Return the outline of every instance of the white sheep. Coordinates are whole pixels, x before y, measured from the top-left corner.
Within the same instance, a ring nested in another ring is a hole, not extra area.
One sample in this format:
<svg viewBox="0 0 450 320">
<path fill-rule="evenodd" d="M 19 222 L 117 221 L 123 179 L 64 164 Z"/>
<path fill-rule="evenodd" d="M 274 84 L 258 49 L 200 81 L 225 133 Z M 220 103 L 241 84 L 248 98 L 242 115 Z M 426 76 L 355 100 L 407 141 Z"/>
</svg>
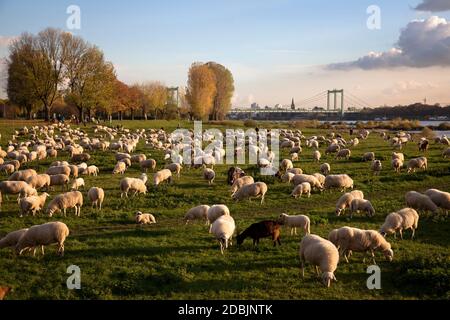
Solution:
<svg viewBox="0 0 450 320">
<path fill-rule="evenodd" d="M 157 162 L 153 159 L 146 159 L 148 160 L 141 161 L 140 164 L 141 168 L 143 172 L 147 172 L 148 169 L 155 170 Z"/>
<path fill-rule="evenodd" d="M 232 199 L 236 201 L 239 201 L 245 199 L 249 199 L 251 202 L 251 198 L 257 198 L 261 197 L 261 204 L 265 203 L 264 202 L 265 194 L 266 194 L 268 189 L 267 185 L 263 182 L 257 182 L 255 183 L 243 186 L 234 194 L 233 193 Z"/>
<path fill-rule="evenodd" d="M 289 169 L 293 168 L 293 164 L 291 160 L 287 159 L 283 159 L 281 163 L 280 164 L 280 169 L 281 171 L 285 171 Z"/>
<path fill-rule="evenodd" d="M 4 195 L 13 194 L 19 194 L 19 197 L 29 196 L 33 195 L 37 195 L 37 191 L 27 183 L 23 181 L 3 181 L 1 182 L 0 183 L 0 193 Z"/>
<path fill-rule="evenodd" d="M 344 193 L 347 188 L 353 189 L 354 185 L 354 183 L 352 179 L 346 174 L 342 174 L 338 175 L 328 175 L 325 180 L 324 187 L 326 189 L 338 188 L 339 189 Z"/>
<path fill-rule="evenodd" d="M 321 158 L 321 154 L 320 151 L 316 150 L 313 153 L 313 158 L 314 162 L 319 162 Z"/>
<path fill-rule="evenodd" d="M 217 219 L 221 216 L 226 215 L 230 215 L 230 213 L 229 209 L 226 205 L 220 204 L 218 205 L 214 205 L 209 208 L 207 212 L 207 217 L 210 224 L 211 224 Z"/>
<path fill-rule="evenodd" d="M 126 170 L 126 164 L 124 162 L 120 161 L 118 161 L 115 166 L 113 170 L 113 174 L 124 174 L 124 173 Z"/>
<path fill-rule="evenodd" d="M 58 195 L 48 204 L 47 208 L 47 212 L 50 217 L 56 212 L 63 211 L 64 216 L 66 216 L 66 209 L 75 208 L 75 215 L 80 217 L 81 211 L 81 207 L 83 204 L 83 197 L 80 191 L 72 191 L 62 194 Z"/>
<path fill-rule="evenodd" d="M 78 178 L 74 180 L 73 181 L 71 185 L 71 190 L 78 190 L 79 188 L 83 188 L 84 190 L 85 184 L 84 179 L 82 178 Z"/>
<path fill-rule="evenodd" d="M 215 173 L 213 169 L 210 169 L 205 167 L 203 170 L 203 178 L 207 181 L 209 185 L 213 184 L 213 182 L 215 178 Z"/>
<path fill-rule="evenodd" d="M 395 158 L 391 160 L 391 163 L 392 167 L 396 173 L 399 173 L 404 165 L 403 161 L 402 160 L 398 158 Z"/>
<path fill-rule="evenodd" d="M 450 210 L 450 194 L 449 192 L 445 192 L 437 189 L 428 189 L 425 193 L 433 202 L 435 205 L 445 210 Z"/>
<path fill-rule="evenodd" d="M 367 161 L 371 161 L 375 160 L 375 153 L 373 152 L 368 152 L 364 153 L 362 157 L 362 161 L 366 162 Z"/>
<path fill-rule="evenodd" d="M 50 186 L 54 186 L 59 185 L 62 187 L 62 191 L 64 191 L 65 187 L 68 189 L 69 180 L 70 180 L 69 176 L 64 174 L 56 174 L 50 176 Z"/>
<path fill-rule="evenodd" d="M 90 176 L 90 175 L 97 176 L 99 172 L 99 168 L 98 167 L 94 165 L 91 165 L 87 167 L 86 170 L 83 171 L 83 174 L 86 174 Z"/>
<path fill-rule="evenodd" d="M 254 181 L 253 177 L 249 176 L 243 176 L 243 177 L 236 179 L 231 187 L 231 191 L 232 195 L 230 196 L 233 196 L 242 186 L 252 184 L 254 183 Z"/>
<path fill-rule="evenodd" d="M 142 213 L 141 211 L 137 211 L 135 215 L 135 218 L 136 224 L 142 224 L 140 225 L 150 224 L 154 224 L 156 223 L 156 219 L 155 218 L 152 214 L 146 213 Z"/>
<path fill-rule="evenodd" d="M 26 181 L 29 185 L 36 189 L 47 188 L 50 186 L 50 176 L 47 174 L 41 174 L 37 175 L 34 175 L 29 177 Z"/>
<path fill-rule="evenodd" d="M 352 200 L 355 199 L 364 199 L 364 195 L 362 191 L 357 190 L 353 190 L 352 192 L 346 193 L 339 198 L 336 204 L 335 214 L 338 216 L 342 213 L 348 208 L 350 208 Z"/>
<path fill-rule="evenodd" d="M 310 184 L 311 188 L 314 188 L 321 191 L 323 188 L 323 186 L 317 178 L 313 175 L 300 174 L 296 174 L 292 179 L 291 182 L 292 182 L 294 186 L 296 186 L 302 183 L 307 182 Z"/>
<path fill-rule="evenodd" d="M 168 169 L 164 169 L 155 173 L 153 177 L 153 183 L 155 187 L 156 187 L 163 182 L 166 181 L 169 183 L 173 182 L 172 181 L 172 174 L 170 170 Z"/>
<path fill-rule="evenodd" d="M 376 264 L 374 251 L 381 251 L 388 261 L 392 261 L 394 253 L 389 242 L 378 232 L 374 230 L 362 230 L 357 228 L 347 227 L 343 227 L 332 231 L 329 235 L 329 240 L 334 243 L 344 257 L 347 263 L 350 261 L 348 259 L 351 252 L 370 252 L 374 264 Z"/>
<path fill-rule="evenodd" d="M 380 160 L 373 160 L 371 165 L 371 169 L 374 175 L 379 175 L 382 169 L 382 164 Z"/>
<path fill-rule="evenodd" d="M 16 251 L 20 256 L 24 250 L 34 248 L 41 246 L 42 250 L 42 254 L 44 255 L 44 246 L 56 243 L 58 244 L 57 250 L 57 254 L 64 257 L 64 243 L 66 238 L 69 234 L 69 230 L 66 224 L 59 222 L 50 222 L 44 224 L 32 226 L 22 235 L 17 244 L 15 248 Z"/>
<path fill-rule="evenodd" d="M 47 193 L 42 193 L 41 195 L 37 196 L 32 196 L 21 198 L 19 201 L 20 215 L 21 217 L 31 212 L 33 216 L 39 211 L 42 210 L 45 204 L 46 200 L 50 195 Z"/>
<path fill-rule="evenodd" d="M 172 163 L 165 166 L 165 169 L 169 169 L 173 174 L 176 174 L 178 179 L 180 178 L 180 173 L 182 169 L 182 167 L 180 163 Z"/>
<path fill-rule="evenodd" d="M 0 240 L 0 249 L 6 248 L 10 248 L 14 250 L 19 240 L 22 236 L 28 229 L 29 228 L 25 228 L 15 231 L 11 232 L 6 235 L 2 238 Z"/>
<path fill-rule="evenodd" d="M 320 172 L 324 175 L 326 176 L 327 175 L 331 172 L 331 167 L 329 163 L 323 163 L 320 167 Z"/>
<path fill-rule="evenodd" d="M 404 239 L 402 234 L 403 230 L 412 229 L 412 234 L 411 239 L 413 239 L 415 235 L 415 231 L 418 227 L 419 216 L 416 210 L 409 208 L 405 208 L 399 211 L 391 213 L 387 216 L 384 223 L 380 229 L 380 233 L 385 236 L 393 233 L 395 239 L 397 231 L 399 232 L 401 239 Z"/>
<path fill-rule="evenodd" d="M 343 149 L 338 151 L 335 158 L 336 160 L 343 159 L 349 160 L 349 159 L 351 155 L 351 150 L 347 149 Z"/>
<path fill-rule="evenodd" d="M 102 202 L 103 204 L 105 194 L 103 189 L 98 187 L 94 187 L 90 188 L 87 194 L 87 195 L 89 199 L 92 203 L 92 208 L 94 208 L 94 206 L 100 210 L 102 209 Z"/>
<path fill-rule="evenodd" d="M 281 177 L 281 181 L 284 183 L 290 183 L 295 175 L 296 174 L 289 172 L 284 173 Z"/>
<path fill-rule="evenodd" d="M 407 165 L 407 172 L 409 173 L 413 172 L 413 174 L 416 170 L 417 169 L 427 170 L 428 165 L 427 158 L 423 157 L 419 157 L 419 158 L 410 159 Z"/>
<path fill-rule="evenodd" d="M 57 166 L 51 167 L 47 169 L 46 174 L 50 175 L 63 174 L 70 176 L 71 170 L 69 166 L 63 165 L 65 166 Z"/>
<path fill-rule="evenodd" d="M 29 177 L 38 175 L 37 174 L 37 172 L 33 169 L 27 169 L 25 170 L 17 171 L 12 174 L 8 179 L 10 181 L 27 181 Z"/>
<path fill-rule="evenodd" d="M 339 253 L 335 245 L 331 242 L 316 235 L 308 234 L 301 240 L 299 253 L 301 264 L 302 277 L 304 277 L 304 266 L 306 262 L 311 263 L 315 268 L 318 275 L 319 275 L 319 267 L 322 272 L 322 280 L 325 286 L 330 287 L 332 280 L 338 281 L 333 273 L 336 271 L 339 260 Z"/>
<path fill-rule="evenodd" d="M 235 231 L 235 222 L 233 218 L 229 215 L 225 215 L 220 217 L 212 223 L 211 228 L 211 232 L 219 242 L 220 244 L 221 253 L 224 254 L 224 250 L 228 248 L 229 245 L 232 245 L 232 238 Z"/>
<path fill-rule="evenodd" d="M 209 224 L 208 215 L 208 211 L 211 207 L 207 205 L 202 205 L 189 209 L 186 213 L 184 217 L 184 219 L 187 225 L 189 221 L 196 220 L 204 220 L 207 225 Z"/>
<path fill-rule="evenodd" d="M 310 234 L 310 221 L 309 217 L 305 215 L 301 215 L 291 216 L 284 213 L 282 213 L 279 217 L 280 222 L 284 225 L 288 227 L 290 227 L 290 232 L 292 236 L 293 234 L 297 235 L 297 227 L 302 229 L 305 233 L 306 234 Z"/>
<path fill-rule="evenodd" d="M 293 197 L 296 199 L 300 197 L 300 199 L 302 194 L 306 194 L 309 199 L 311 195 L 311 186 L 309 182 L 303 182 L 295 187 L 291 194 L 291 197 Z"/>
<path fill-rule="evenodd" d="M 409 191 L 411 192 L 407 192 L 405 196 L 406 204 L 409 207 L 417 210 L 430 211 L 434 213 L 438 210 L 438 208 L 436 204 L 431 200 L 429 196 L 415 191 Z"/>
<path fill-rule="evenodd" d="M 0 172 L 5 172 L 6 175 L 12 174 L 14 172 L 15 168 L 13 164 L 7 163 L 5 164 L 1 164 L 0 167 Z"/>
<path fill-rule="evenodd" d="M 351 201 L 350 208 L 350 218 L 354 217 L 353 216 L 353 213 L 356 213 L 360 211 L 366 212 L 366 214 L 370 217 L 374 216 L 375 215 L 375 211 L 370 201 L 363 199 L 355 199 L 355 198 Z"/>
<path fill-rule="evenodd" d="M 146 184 L 147 180 L 147 177 L 145 173 L 143 173 L 140 178 L 123 178 L 120 182 L 121 198 L 122 198 L 124 194 L 128 199 L 128 191 L 134 191 L 133 197 L 134 195 L 135 197 L 138 193 L 140 194 L 144 194 L 144 196 L 147 192 L 147 188 Z"/>
</svg>

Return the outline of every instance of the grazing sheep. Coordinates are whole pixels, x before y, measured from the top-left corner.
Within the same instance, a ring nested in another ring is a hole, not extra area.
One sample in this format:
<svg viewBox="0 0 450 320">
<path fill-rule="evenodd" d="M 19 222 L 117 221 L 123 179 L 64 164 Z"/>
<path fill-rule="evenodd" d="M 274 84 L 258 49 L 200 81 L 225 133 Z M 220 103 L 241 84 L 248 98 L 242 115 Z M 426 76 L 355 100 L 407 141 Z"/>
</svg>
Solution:
<svg viewBox="0 0 450 320">
<path fill-rule="evenodd" d="M 351 207 L 351 204 L 352 200 L 357 199 L 364 199 L 364 195 L 362 191 L 357 190 L 353 190 L 352 192 L 346 193 L 339 198 L 336 205 L 335 214 L 339 217 L 346 209 Z"/>
<path fill-rule="evenodd" d="M 405 208 L 399 211 L 391 213 L 387 216 L 384 223 L 380 229 L 380 233 L 384 236 L 388 235 L 393 233 L 395 239 L 397 231 L 399 232 L 401 239 L 404 239 L 402 234 L 403 230 L 412 229 L 412 234 L 411 239 L 413 239 L 415 235 L 415 231 L 418 227 L 419 216 L 416 210 L 409 208 Z"/>
<path fill-rule="evenodd" d="M 232 167 L 228 170 L 227 175 L 227 183 L 230 185 L 234 185 L 232 184 L 236 181 L 235 180 L 245 176 L 245 173 L 241 168 L 237 167 Z"/>
<path fill-rule="evenodd" d="M 62 191 L 64 191 L 66 185 L 66 189 L 68 190 L 68 186 L 69 182 L 70 179 L 68 175 L 62 174 L 57 174 L 55 175 L 51 175 L 50 178 L 50 186 L 54 186 L 58 185 L 62 186 Z"/>
<path fill-rule="evenodd" d="M 127 168 L 125 163 L 121 161 L 118 161 L 115 166 L 112 173 L 115 174 L 124 174 L 124 173 L 126 169 Z"/>
<path fill-rule="evenodd" d="M 164 169 L 155 173 L 153 177 L 153 183 L 155 187 L 156 187 L 163 182 L 166 181 L 169 183 L 173 182 L 172 181 L 172 174 L 170 170 L 168 169 Z"/>
<path fill-rule="evenodd" d="M 208 211 L 211 207 L 207 205 L 201 205 L 196 207 L 192 208 L 185 213 L 184 220 L 186 221 L 186 225 L 187 225 L 189 221 L 196 220 L 205 220 L 205 221 L 207 225 L 209 224 L 208 215 Z"/>
<path fill-rule="evenodd" d="M 362 161 L 367 162 L 367 161 L 371 161 L 375 160 L 375 153 L 373 152 L 366 152 L 362 157 Z"/>
<path fill-rule="evenodd" d="M 392 261 L 394 253 L 389 242 L 378 232 L 374 230 L 362 230 L 357 228 L 347 227 L 343 227 L 330 232 L 329 240 L 334 243 L 344 257 L 347 263 L 350 261 L 348 260 L 350 252 L 370 252 L 374 264 L 376 264 L 374 251 L 381 251 L 388 261 Z"/>
<path fill-rule="evenodd" d="M 428 195 L 425 195 L 415 191 L 409 191 L 411 192 L 407 192 L 405 196 L 406 204 L 409 207 L 417 210 L 430 211 L 434 213 L 436 213 L 438 209 L 437 205 L 432 201 Z"/>
<path fill-rule="evenodd" d="M 304 182 L 308 182 L 310 184 L 311 188 L 314 188 L 321 191 L 323 188 L 323 186 L 318 179 L 314 175 L 298 174 L 294 176 L 291 181 L 292 182 L 294 186 L 296 186 Z"/>
<path fill-rule="evenodd" d="M 224 215 L 215 220 L 211 227 L 210 231 L 215 237 L 219 241 L 220 245 L 221 253 L 224 254 L 224 250 L 228 248 L 228 245 L 232 245 L 232 238 L 235 231 L 235 222 L 233 218 L 229 215 Z"/>
<path fill-rule="evenodd" d="M 25 249 L 34 248 L 41 246 L 42 250 L 42 254 L 44 255 L 44 246 L 56 243 L 58 244 L 57 250 L 57 254 L 64 257 L 64 243 L 66 238 L 69 234 L 69 230 L 66 224 L 59 222 L 50 222 L 45 224 L 37 225 L 33 226 L 28 229 L 19 240 L 17 244 L 15 249 L 17 254 L 21 255 Z"/>
<path fill-rule="evenodd" d="M 37 174 L 37 172 L 33 169 L 27 169 L 25 170 L 17 171 L 12 174 L 8 179 L 10 181 L 27 181 L 29 177 L 38 175 Z"/>
<path fill-rule="evenodd" d="M 69 165 L 69 167 L 71 171 L 70 175 L 74 178 L 77 178 L 80 172 L 81 175 L 82 171 L 81 173 L 79 170 L 78 166 L 74 165 Z M 83 171 L 84 173 L 84 170 Z"/>
<path fill-rule="evenodd" d="M 203 178 L 208 181 L 209 186 L 210 185 L 213 184 L 214 178 L 215 180 L 215 174 L 214 170 L 210 169 L 205 167 L 203 171 Z"/>
<path fill-rule="evenodd" d="M 371 165 L 371 169 L 374 175 L 379 175 L 382 169 L 382 164 L 380 160 L 374 160 Z"/>
<path fill-rule="evenodd" d="M 292 153 L 291 156 L 291 161 L 297 161 L 299 160 L 299 156 L 298 153 Z"/>
<path fill-rule="evenodd" d="M 19 194 L 20 197 L 26 196 L 37 195 L 37 191 L 25 182 L 23 181 L 4 181 L 0 182 L 0 193 L 5 195 L 12 194 Z"/>
<path fill-rule="evenodd" d="M 327 155 L 331 153 L 335 153 L 339 152 L 340 148 L 341 147 L 337 144 L 333 144 L 335 143 L 331 144 L 327 147 L 327 148 L 325 152 L 326 156 Z"/>
<path fill-rule="evenodd" d="M 136 155 L 132 155 L 130 159 L 131 161 L 131 163 L 136 163 L 140 164 L 139 163 L 146 160 L 146 155 L 144 154 L 134 154 Z"/>
<path fill-rule="evenodd" d="M 31 196 L 22 198 L 19 200 L 20 216 L 21 217 L 31 212 L 34 217 L 36 213 L 37 212 L 41 210 L 42 210 L 45 204 L 46 200 L 50 195 L 47 193 L 42 193 L 41 195 L 37 196 Z"/>
<path fill-rule="evenodd" d="M 403 161 L 401 159 L 397 158 L 391 160 L 392 167 L 396 173 L 399 173 L 404 165 Z"/>
<path fill-rule="evenodd" d="M 281 181 L 284 183 L 290 183 L 295 175 L 296 174 L 289 172 L 284 173 L 281 177 Z"/>
<path fill-rule="evenodd" d="M 327 175 L 331 172 L 331 168 L 330 164 L 326 163 L 323 163 L 320 167 L 320 172 L 324 175 L 326 176 Z"/>
<path fill-rule="evenodd" d="M 134 191 L 133 197 L 134 195 L 135 197 L 138 193 L 141 194 L 146 194 L 147 192 L 146 181 L 147 183 L 147 177 L 145 173 L 144 173 L 138 178 L 123 178 L 120 182 L 121 198 L 122 198 L 124 194 L 128 199 L 128 191 Z"/>
<path fill-rule="evenodd" d="M 12 164 L 6 163 L 8 164 L 4 164 L 0 165 L 0 172 L 5 172 L 6 175 L 9 175 L 13 173 L 15 169 L 14 165 Z"/>
<path fill-rule="evenodd" d="M 102 208 L 102 204 L 104 200 L 104 190 L 101 188 L 95 187 L 93 187 L 89 189 L 88 194 L 87 194 L 89 199 L 92 203 L 92 208 L 94 208 L 94 205 L 97 209 L 101 210 Z"/>
<path fill-rule="evenodd" d="M 53 149 L 49 149 L 46 151 L 47 157 L 52 158 L 56 158 L 57 156 L 57 150 Z"/>
<path fill-rule="evenodd" d="M 51 163 L 49 167 L 54 167 L 65 166 L 69 166 L 69 163 L 66 161 L 55 161 Z"/>
<path fill-rule="evenodd" d="M 156 223 L 156 219 L 155 218 L 152 214 L 146 213 L 142 213 L 141 211 L 137 211 L 135 215 L 135 218 L 136 224 L 142 224 L 140 225 L 150 224 L 154 224 Z"/>
<path fill-rule="evenodd" d="M 429 141 L 425 139 L 426 140 L 422 140 L 418 142 L 418 147 L 419 151 L 421 151 L 426 152 L 428 149 L 429 145 Z"/>
<path fill-rule="evenodd" d="M 335 158 L 336 160 L 343 159 L 349 160 L 349 159 L 351 155 L 351 150 L 347 149 L 343 149 L 339 151 L 338 151 Z"/>
<path fill-rule="evenodd" d="M 297 227 L 302 229 L 303 231 L 304 229 L 305 234 L 310 234 L 310 221 L 309 217 L 305 215 L 301 215 L 291 216 L 284 213 L 282 213 L 279 217 L 279 221 L 284 225 L 288 227 L 290 227 L 291 235 L 295 234 L 296 236 L 297 234 Z"/>
<path fill-rule="evenodd" d="M 407 172 L 409 173 L 413 172 L 413 173 L 417 170 L 415 169 L 420 169 L 427 170 L 428 165 L 427 160 L 428 159 L 424 157 L 420 157 L 418 158 L 410 159 L 407 165 Z"/>
<path fill-rule="evenodd" d="M 444 159 L 446 158 L 450 158 L 450 148 L 448 148 L 444 150 L 442 154 L 442 155 Z"/>
<path fill-rule="evenodd" d="M 173 174 L 176 174 L 178 179 L 180 178 L 180 173 L 182 169 L 182 168 L 181 164 L 177 163 L 172 163 L 165 166 L 165 169 L 169 169 Z"/>
<path fill-rule="evenodd" d="M 435 205 L 445 210 L 450 210 L 450 193 L 446 192 L 436 189 L 428 189 L 425 193 L 433 202 Z"/>
<path fill-rule="evenodd" d="M 313 153 L 313 158 L 314 162 L 319 162 L 321 158 L 321 153 L 317 150 L 316 149 Z"/>
<path fill-rule="evenodd" d="M 345 192 L 345 190 L 349 188 L 353 190 L 354 184 L 354 183 L 352 179 L 346 174 L 341 174 L 339 175 L 328 175 L 325 180 L 324 187 L 326 189 L 330 189 L 337 188 L 341 190 L 341 192 Z"/>
<path fill-rule="evenodd" d="M 366 213 L 369 217 L 373 217 L 375 215 L 375 211 L 370 201 L 363 199 L 355 199 L 355 198 L 351 201 L 350 208 L 350 218 L 354 217 L 353 216 L 353 213 L 356 213 L 360 211 L 366 212 Z"/>
<path fill-rule="evenodd" d="M 129 158 L 125 158 L 120 160 L 117 162 L 121 162 L 124 163 L 127 168 L 131 166 L 131 160 Z"/>
<path fill-rule="evenodd" d="M 40 174 L 38 175 L 34 175 L 29 177 L 26 181 L 30 186 L 38 190 L 38 189 L 45 188 L 43 187 L 48 188 L 50 185 L 51 177 L 47 174 Z"/>
<path fill-rule="evenodd" d="M 273 246 L 281 245 L 281 241 L 280 236 L 281 230 L 280 223 L 276 221 L 270 220 L 265 220 L 267 221 L 262 221 L 258 223 L 254 223 L 241 233 L 237 237 L 237 241 L 238 245 L 241 245 L 245 239 L 249 237 L 253 239 L 253 245 L 256 246 L 259 244 L 260 237 L 261 238 L 271 237 L 273 242 Z"/>
<path fill-rule="evenodd" d="M 300 197 L 300 199 L 302 194 L 306 194 L 309 199 L 311 195 L 311 186 L 309 182 L 303 182 L 295 187 L 291 194 L 291 197 L 293 197 L 296 199 Z"/>
<path fill-rule="evenodd" d="M 86 162 L 90 160 L 91 156 L 89 154 L 85 153 L 80 153 L 82 154 L 75 154 L 71 157 L 70 162 L 77 163 L 82 162 Z"/>
<path fill-rule="evenodd" d="M 280 165 L 280 170 L 285 172 L 286 170 L 294 168 L 293 167 L 293 165 L 291 160 L 287 159 L 283 159 Z"/>
<path fill-rule="evenodd" d="M 251 198 L 257 198 L 261 197 L 261 204 L 265 203 L 264 202 L 265 194 L 266 194 L 268 189 L 267 185 L 263 182 L 257 182 L 255 183 L 243 186 L 234 194 L 233 193 L 232 199 L 236 201 L 239 201 L 245 199 L 249 199 L 251 202 Z"/>
<path fill-rule="evenodd" d="M 53 167 L 49 167 L 51 168 L 47 169 L 46 174 L 50 175 L 62 174 L 66 174 L 64 175 L 70 176 L 71 170 L 69 166 L 57 166 Z"/>
<path fill-rule="evenodd" d="M 147 172 L 149 170 L 147 169 L 155 170 L 157 162 L 153 159 L 148 159 L 140 162 L 140 165 L 143 172 Z"/>
<path fill-rule="evenodd" d="M 27 228 L 23 229 L 22 229 L 15 231 L 9 233 L 2 238 L 0 240 L 0 249 L 6 248 L 10 248 L 14 250 L 14 249 L 22 235 L 29 229 Z"/>
<path fill-rule="evenodd" d="M 239 178 L 234 181 L 231 187 L 231 189 L 232 197 L 242 186 L 252 184 L 254 183 L 254 181 L 253 177 L 249 176 L 244 176 Z"/>
<path fill-rule="evenodd" d="M 400 159 L 402 163 L 403 162 L 405 161 L 404 156 L 404 154 L 403 153 L 399 153 L 393 152 L 392 155 L 392 160 L 395 159 Z"/>
<path fill-rule="evenodd" d="M 85 174 L 89 176 L 91 175 L 96 176 L 98 176 L 99 170 L 99 168 L 97 166 L 93 165 L 89 166 L 83 171 L 83 174 Z"/>
<path fill-rule="evenodd" d="M 217 219 L 221 216 L 226 215 L 230 215 L 230 212 L 227 206 L 225 205 L 220 204 L 218 205 L 214 205 L 209 208 L 207 212 L 207 217 L 210 224 L 211 224 Z"/>
<path fill-rule="evenodd" d="M 66 215 L 66 209 L 75 208 L 75 215 L 80 217 L 81 211 L 81 207 L 83 204 L 83 197 L 80 191 L 72 191 L 62 194 L 58 195 L 48 204 L 47 208 L 47 212 L 50 217 L 52 217 L 54 213 L 58 212 L 62 210 L 65 217 Z"/>
<path fill-rule="evenodd" d="M 312 176 L 314 176 L 319 182 L 321 186 L 323 186 L 325 182 L 326 176 L 323 175 L 319 173 L 313 173 Z"/>
<path fill-rule="evenodd" d="M 332 280 L 338 281 L 337 280 L 334 274 L 339 261 L 339 253 L 335 245 L 331 242 L 316 235 L 308 234 L 301 240 L 299 253 L 301 264 L 302 277 L 304 277 L 304 267 L 306 262 L 310 263 L 315 267 L 317 275 L 319 275 L 319 267 L 322 273 L 321 279 L 323 283 L 326 287 L 330 287 Z"/>
<path fill-rule="evenodd" d="M 71 190 L 77 190 L 82 187 L 84 190 L 85 184 L 84 179 L 82 178 L 78 178 L 74 180 L 73 181 L 71 185 Z"/>
<path fill-rule="evenodd" d="M 294 175 L 299 174 L 303 174 L 303 170 L 300 168 L 292 168 L 287 170 L 286 169 L 286 173 L 293 173 Z"/>
</svg>

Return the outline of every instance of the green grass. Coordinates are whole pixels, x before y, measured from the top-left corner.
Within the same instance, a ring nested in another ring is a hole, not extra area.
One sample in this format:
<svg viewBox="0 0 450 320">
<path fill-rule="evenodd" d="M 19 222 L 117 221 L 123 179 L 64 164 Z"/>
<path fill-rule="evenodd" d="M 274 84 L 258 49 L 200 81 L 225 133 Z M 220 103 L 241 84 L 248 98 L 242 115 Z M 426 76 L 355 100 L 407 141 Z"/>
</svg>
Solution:
<svg viewBox="0 0 450 320">
<path fill-rule="evenodd" d="M 378 212 L 372 219 L 358 214 L 351 222 L 347 216 L 335 217 L 334 212 L 335 203 L 341 194 L 337 191 L 312 194 L 310 199 L 294 199 L 289 197 L 292 187 L 269 178 L 255 175 L 255 180 L 265 181 L 269 187 L 264 206 L 257 201 L 234 203 L 229 196 L 229 188 L 226 184 L 227 165 L 216 166 L 216 182 L 210 188 L 202 178 L 201 171 L 183 169 L 181 178 L 172 185 L 151 190 L 147 195 L 126 200 L 120 199 L 119 182 L 122 177 L 110 174 L 115 163 L 113 152 L 92 152 L 90 163 L 100 167 L 99 177 L 85 177 L 87 189 L 93 186 L 104 187 L 106 194 L 104 208 L 100 213 L 91 209 L 86 199 L 79 218 L 74 217 L 71 209 L 67 218 L 57 215 L 51 218 L 45 216 L 18 218 L 18 205 L 12 197 L 4 201 L 0 215 L 0 236 L 17 229 L 49 221 L 61 220 L 67 224 L 71 232 L 65 244 L 65 257 L 56 257 L 54 247 L 48 247 L 44 257 L 21 256 L 16 258 L 8 249 L 0 250 L 0 285 L 11 285 L 14 289 L 7 299 L 450 299 L 450 224 L 444 214 L 421 216 L 415 241 L 409 240 L 409 231 L 403 241 L 389 238 L 395 254 L 393 263 L 389 263 L 377 254 L 377 260 L 382 272 L 382 290 L 368 290 L 366 284 L 368 263 L 362 263 L 362 254 L 354 253 L 349 265 L 341 261 L 336 272 L 337 281 L 328 290 L 315 278 L 312 267 L 307 267 L 305 280 L 300 277 L 298 250 L 301 236 L 290 236 L 285 229 L 282 234 L 282 246 L 274 248 L 269 239 L 263 239 L 256 250 L 248 239 L 240 248 L 233 246 L 222 257 L 218 244 L 208 232 L 208 228 L 200 222 L 185 226 L 182 219 L 187 210 L 195 205 L 224 203 L 228 205 L 240 231 L 252 223 L 266 219 L 273 219 L 283 212 L 291 214 L 306 214 L 311 217 L 313 233 L 326 237 L 332 229 L 347 225 L 378 230 L 387 214 L 405 207 L 404 194 L 411 190 L 423 191 L 432 187 L 447 191 L 450 189 L 450 162 L 441 157 L 443 146 L 432 143 L 428 153 L 429 171 L 409 175 L 405 173 L 395 174 L 390 168 L 391 147 L 374 133 L 354 149 L 350 161 L 336 161 L 331 157 L 321 159 L 331 164 L 332 173 L 347 173 L 354 179 L 356 188 L 362 190 Z M 161 128 L 172 130 L 178 126 L 178 121 L 122 121 L 125 128 Z M 380 177 L 371 177 L 368 164 L 360 161 L 362 153 L 373 150 L 384 165 Z M 81 268 L 81 290 L 68 290 L 66 286 L 67 267 L 73 264 Z M 30 122 L 0 121 L 1 144 L 4 149 L 14 130 Z M 312 151 L 304 146 L 303 154 L 295 165 L 308 173 L 318 172 L 318 164 L 312 163 Z M 134 214 L 136 210 L 153 213 L 158 221 L 156 225 L 142 227 L 134 225 Z M 142 140 L 136 152 L 149 154 L 158 161 L 158 169 L 164 165 L 161 152 L 146 149 Z M 24 168 L 34 168 L 43 173 L 53 159 L 25 164 Z M 403 151 L 407 159 L 421 155 L 411 142 Z M 137 177 L 141 172 L 134 164 L 124 176 Z M 304 135 L 327 134 L 327 130 L 304 129 Z M 243 127 L 243 122 L 225 122 L 227 128 Z M 282 127 L 288 124 L 258 123 L 262 127 Z M 243 165 L 246 172 L 257 173 L 256 167 Z M 193 123 L 179 122 L 181 127 L 193 128 Z M 204 129 L 215 126 L 225 130 L 223 125 L 205 124 Z M 67 160 L 67 154 L 61 152 L 57 160 Z M 89 125 L 86 129 L 93 137 L 93 129 Z M 348 132 L 343 132 L 344 138 L 348 138 Z M 59 188 L 50 195 L 59 194 Z M 285 149 L 282 157 L 288 157 Z"/>
</svg>

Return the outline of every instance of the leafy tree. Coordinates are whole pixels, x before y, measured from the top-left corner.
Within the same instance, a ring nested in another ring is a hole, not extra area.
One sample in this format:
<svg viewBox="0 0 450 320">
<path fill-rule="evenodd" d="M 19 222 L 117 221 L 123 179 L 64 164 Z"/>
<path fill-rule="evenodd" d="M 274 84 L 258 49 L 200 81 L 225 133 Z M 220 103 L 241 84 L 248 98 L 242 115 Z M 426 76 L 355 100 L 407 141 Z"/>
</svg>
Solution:
<svg viewBox="0 0 450 320">
<path fill-rule="evenodd" d="M 216 81 L 214 73 L 207 65 L 199 63 L 193 63 L 189 71 L 188 78 L 188 84 L 186 97 L 191 107 L 191 114 L 197 119 L 207 120 L 209 115 L 212 111 L 214 98 L 216 93 Z"/>
<path fill-rule="evenodd" d="M 222 65 L 214 62 L 208 62 L 206 65 L 214 72 L 216 83 L 216 94 L 214 98 L 212 111 L 209 117 L 213 120 L 223 120 L 231 108 L 231 100 L 233 96 L 234 90 L 234 80 L 231 72 L 226 68 Z"/>
</svg>

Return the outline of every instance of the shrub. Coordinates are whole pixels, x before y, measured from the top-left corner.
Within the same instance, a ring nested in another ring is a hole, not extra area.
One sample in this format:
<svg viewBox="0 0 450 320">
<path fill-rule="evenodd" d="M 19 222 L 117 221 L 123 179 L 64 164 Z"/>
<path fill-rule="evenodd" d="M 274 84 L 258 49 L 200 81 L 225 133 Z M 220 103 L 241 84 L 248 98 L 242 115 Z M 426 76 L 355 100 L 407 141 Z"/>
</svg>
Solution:
<svg viewBox="0 0 450 320">
<path fill-rule="evenodd" d="M 244 126 L 247 127 L 253 127 L 253 128 L 257 126 L 257 122 L 256 121 L 251 119 L 248 119 L 244 121 Z"/>
</svg>

